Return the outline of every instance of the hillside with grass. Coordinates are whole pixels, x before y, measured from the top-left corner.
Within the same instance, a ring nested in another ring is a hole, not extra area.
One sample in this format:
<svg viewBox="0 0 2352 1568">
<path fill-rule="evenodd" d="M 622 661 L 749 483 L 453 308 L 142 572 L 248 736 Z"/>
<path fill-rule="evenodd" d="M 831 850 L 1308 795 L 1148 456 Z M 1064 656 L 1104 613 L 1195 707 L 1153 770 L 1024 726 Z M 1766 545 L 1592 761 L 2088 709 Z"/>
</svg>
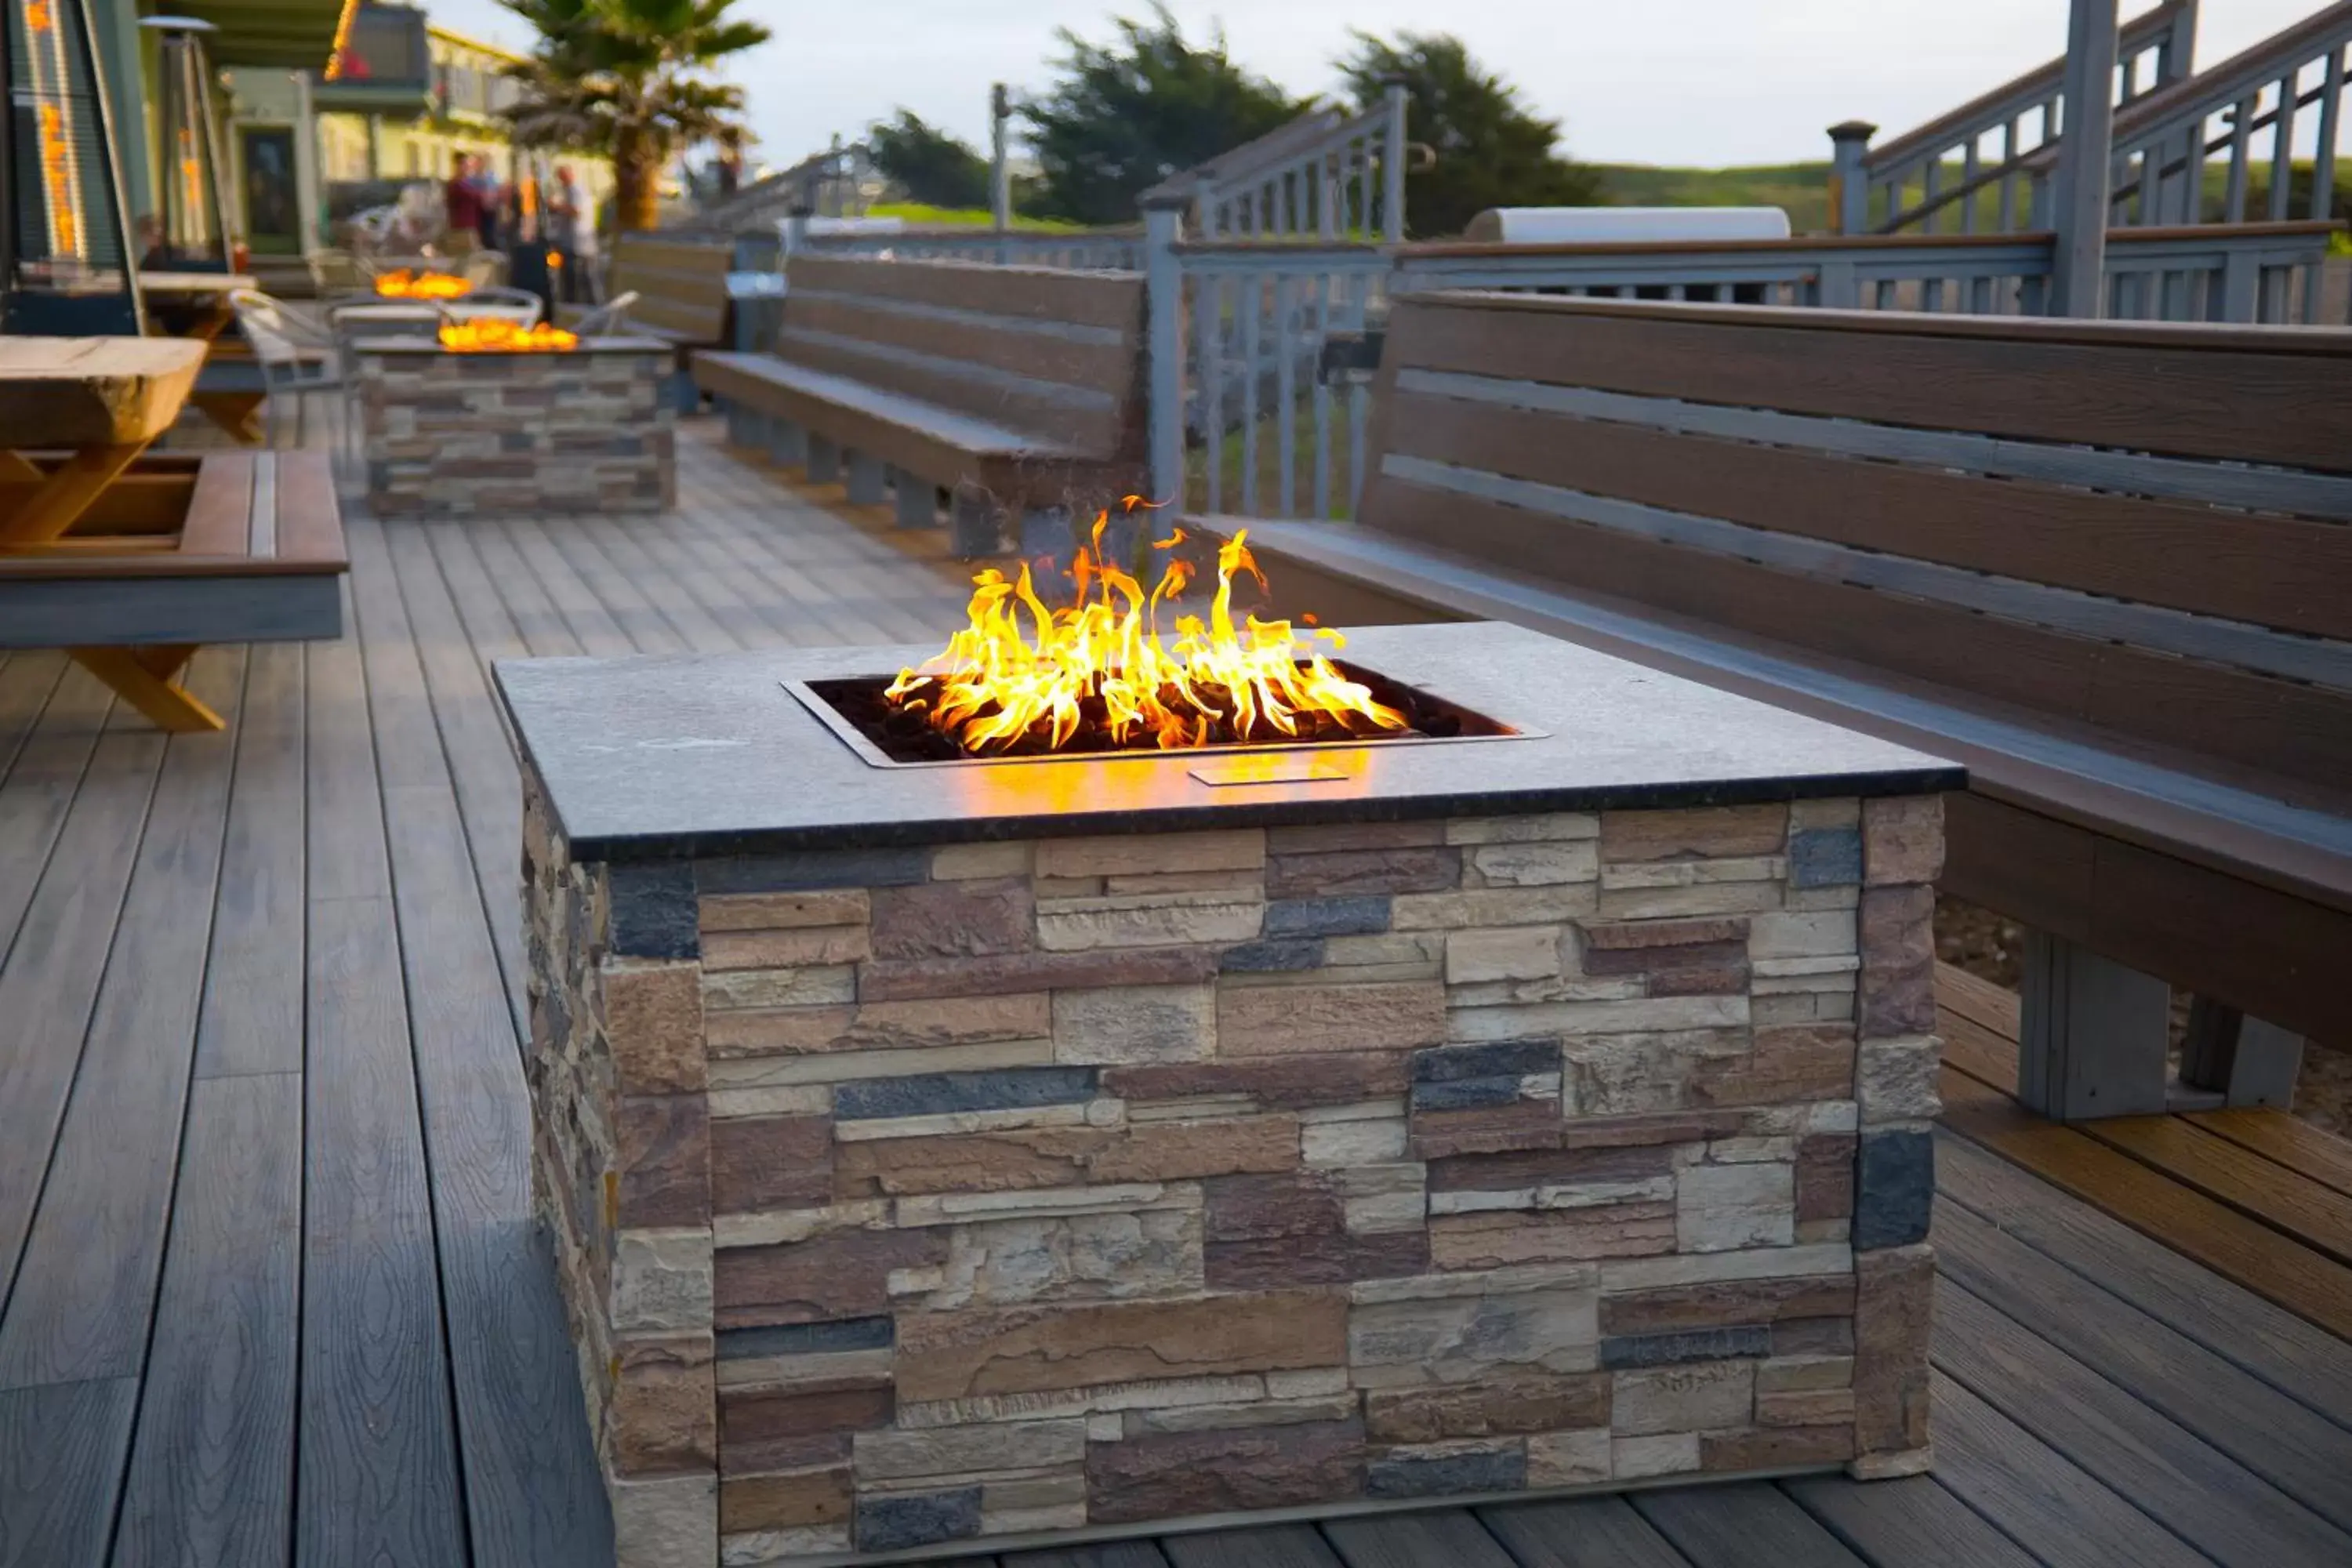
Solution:
<svg viewBox="0 0 2352 1568">
<path fill-rule="evenodd" d="M 1794 233 L 1822 232 L 1828 228 L 1827 162 L 1710 169 L 1625 164 L 1597 164 L 1610 205 L 1635 206 L 1779 206 L 1787 212 Z"/>
</svg>

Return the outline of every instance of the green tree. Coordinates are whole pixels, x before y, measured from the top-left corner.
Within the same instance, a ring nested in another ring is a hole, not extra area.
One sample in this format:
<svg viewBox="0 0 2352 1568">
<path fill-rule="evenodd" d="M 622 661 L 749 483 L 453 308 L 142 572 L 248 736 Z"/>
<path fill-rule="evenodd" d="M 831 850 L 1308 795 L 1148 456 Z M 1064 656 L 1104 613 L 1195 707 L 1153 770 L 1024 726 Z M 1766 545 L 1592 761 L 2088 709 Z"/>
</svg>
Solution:
<svg viewBox="0 0 2352 1568">
<path fill-rule="evenodd" d="M 1605 200 L 1603 181 L 1597 172 L 1557 154 L 1559 123 L 1533 115 L 1519 103 L 1516 89 L 1473 59 L 1461 41 L 1449 35 L 1403 32 L 1388 41 L 1357 31 L 1355 51 L 1339 63 L 1349 92 L 1366 109 L 1381 102 L 1386 82 L 1402 79 L 1407 89 L 1407 140 L 1433 148 L 1436 161 L 1429 168 L 1407 168 L 1405 209 L 1412 237 L 1458 236 L 1476 214 L 1492 206 L 1595 205 Z"/>
<path fill-rule="evenodd" d="M 875 166 L 912 202 L 961 210 L 990 205 L 990 163 L 972 146 L 901 107 L 895 120 L 875 124 L 867 135 L 867 146 Z"/>
<path fill-rule="evenodd" d="M 1272 131 L 1294 117 L 1302 106 L 1276 85 L 1234 64 L 1220 33 L 1196 47 L 1164 7 L 1155 4 L 1150 21 L 1114 18 L 1115 39 L 1091 44 L 1066 28 L 1058 35 L 1068 54 L 1055 64 L 1061 77 L 1045 93 L 1026 99 L 1020 107 L 1041 172 L 1031 205 L 1038 215 L 1092 224 L 1133 222 L 1138 195 L 1160 181 Z"/>
<path fill-rule="evenodd" d="M 501 0 L 502 5 L 536 28 L 540 37 L 528 62 L 509 72 L 521 83 L 521 100 L 507 111 L 516 140 L 523 145 L 573 148 L 611 157 L 615 170 L 617 225 L 625 230 L 656 227 L 661 172 L 685 148 L 735 125 L 743 105 L 741 89 L 710 81 L 706 74 L 722 59 L 767 41 L 770 31 L 761 24 L 729 17 L 736 0 Z"/>
</svg>

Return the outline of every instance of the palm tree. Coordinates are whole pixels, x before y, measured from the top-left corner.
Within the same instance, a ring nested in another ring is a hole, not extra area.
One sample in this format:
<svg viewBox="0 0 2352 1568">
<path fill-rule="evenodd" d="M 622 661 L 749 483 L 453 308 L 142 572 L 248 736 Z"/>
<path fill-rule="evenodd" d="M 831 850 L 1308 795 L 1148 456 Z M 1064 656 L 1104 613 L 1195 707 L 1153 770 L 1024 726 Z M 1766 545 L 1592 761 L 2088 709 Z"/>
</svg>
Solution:
<svg viewBox="0 0 2352 1568">
<path fill-rule="evenodd" d="M 741 89 L 709 81 L 703 74 L 719 60 L 768 40 L 767 26 L 727 16 L 737 0 L 500 0 L 541 35 L 529 62 L 511 72 L 522 84 L 522 99 L 507 111 L 517 142 L 525 145 L 576 148 L 611 157 L 615 170 L 617 224 L 624 231 L 656 227 L 660 171 L 683 149 L 735 123 L 744 105 Z"/>
</svg>

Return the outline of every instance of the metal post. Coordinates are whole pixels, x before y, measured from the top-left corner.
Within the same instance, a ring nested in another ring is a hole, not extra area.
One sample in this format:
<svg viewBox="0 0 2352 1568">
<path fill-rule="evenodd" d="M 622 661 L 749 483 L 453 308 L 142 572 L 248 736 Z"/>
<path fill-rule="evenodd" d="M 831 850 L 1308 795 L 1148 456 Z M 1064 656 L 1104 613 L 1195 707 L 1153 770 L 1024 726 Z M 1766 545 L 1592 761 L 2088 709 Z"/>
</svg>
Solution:
<svg viewBox="0 0 2352 1568">
<path fill-rule="evenodd" d="M 319 127 L 310 74 L 301 70 L 288 73 L 296 101 L 295 164 L 298 217 L 305 254 L 326 242 L 328 237 L 320 161 Z"/>
<path fill-rule="evenodd" d="M 1405 212 L 1405 186 L 1407 153 L 1407 85 L 1402 79 L 1391 78 L 1383 85 L 1386 127 L 1383 157 L 1383 239 L 1390 244 L 1402 244 L 1406 237 Z"/>
<path fill-rule="evenodd" d="M 2095 318 L 2102 314 L 2115 106 L 2113 90 L 2118 46 L 2117 0 L 2070 0 L 2069 38 L 2063 81 L 2063 116 L 2055 178 L 2051 315 Z"/>
<path fill-rule="evenodd" d="M 1184 444 L 1182 342 L 1182 270 L 1175 247 L 1181 237 L 1185 198 L 1154 200 L 1145 205 L 1147 298 L 1149 317 L 1147 403 L 1151 500 L 1175 506 L 1182 501 Z"/>
<path fill-rule="evenodd" d="M 1012 209 L 1008 151 L 1009 94 L 1004 83 L 995 83 L 991 89 L 992 138 L 991 197 L 993 227 L 997 239 L 997 261 L 1000 266 L 1010 264 L 1009 237 Z"/>
<path fill-rule="evenodd" d="M 1868 122 L 1851 121 L 1830 127 L 1828 133 L 1832 141 L 1833 153 L 1830 191 L 1830 208 L 1834 232 L 1841 235 L 1863 235 L 1868 230 L 1869 185 L 1865 162 L 1869 142 L 1878 128 Z M 1889 218 L 1895 216 L 1890 206 Z"/>
</svg>

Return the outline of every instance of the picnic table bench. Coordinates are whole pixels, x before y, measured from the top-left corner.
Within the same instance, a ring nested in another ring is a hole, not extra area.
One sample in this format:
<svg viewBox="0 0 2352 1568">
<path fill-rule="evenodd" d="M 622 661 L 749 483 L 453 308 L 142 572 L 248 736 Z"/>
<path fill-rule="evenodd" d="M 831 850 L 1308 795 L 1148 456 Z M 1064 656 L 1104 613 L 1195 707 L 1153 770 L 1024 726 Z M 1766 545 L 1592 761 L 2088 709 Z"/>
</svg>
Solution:
<svg viewBox="0 0 2352 1568">
<path fill-rule="evenodd" d="M 811 482 L 829 482 L 845 470 L 850 500 L 875 504 L 894 480 L 900 523 L 926 527 L 937 521 L 938 491 L 950 491 L 954 548 L 966 557 L 997 552 L 1015 527 L 1023 552 L 1066 552 L 1072 531 L 1095 510 L 1143 488 L 1144 444 L 1141 374 L 1144 287 L 1141 275 L 939 262 L 802 257 L 792 258 L 774 353 L 697 353 L 697 382 L 730 405 L 730 438 L 748 442 L 764 437 L 776 461 L 801 463 Z"/>
<path fill-rule="evenodd" d="M 1386 334 L 1360 523 L 1202 521 L 1213 534 L 1246 526 L 1285 614 L 1314 609 L 1329 624 L 1466 617 L 1507 619 L 1952 757 L 1969 769 L 1970 789 L 1949 799 L 1947 891 L 2027 922 L 2021 1098 L 2062 1119 L 2147 1112 L 2186 1102 L 2284 1103 L 2305 1036 L 2352 1042 L 2352 441 L 2344 413 L 2352 332 L 2053 320 L 2001 320 L 1454 293 L 1400 299 Z M 2179 1087 L 2165 1081 L 2171 985 L 2197 995 Z"/>
<path fill-rule="evenodd" d="M 603 292 L 609 300 L 632 291 L 638 297 L 628 310 L 627 332 L 668 343 L 675 353 L 676 377 L 671 386 L 679 413 L 691 412 L 697 400 L 689 357 L 696 350 L 722 347 L 729 342 L 730 309 L 728 281 L 733 250 L 731 243 L 697 243 L 638 231 L 618 236 Z M 555 324 L 568 327 L 597 307 L 580 304 L 558 305 Z"/>
<path fill-rule="evenodd" d="M 347 564 L 332 476 L 325 454 L 168 456 L 145 450 L 183 409 L 206 348 L 194 339 L 0 339 L 0 648 L 62 647 L 160 727 L 173 731 L 219 729 L 222 721 L 178 683 L 191 656 L 205 643 L 334 637 L 341 631 L 341 575 Z"/>
</svg>

